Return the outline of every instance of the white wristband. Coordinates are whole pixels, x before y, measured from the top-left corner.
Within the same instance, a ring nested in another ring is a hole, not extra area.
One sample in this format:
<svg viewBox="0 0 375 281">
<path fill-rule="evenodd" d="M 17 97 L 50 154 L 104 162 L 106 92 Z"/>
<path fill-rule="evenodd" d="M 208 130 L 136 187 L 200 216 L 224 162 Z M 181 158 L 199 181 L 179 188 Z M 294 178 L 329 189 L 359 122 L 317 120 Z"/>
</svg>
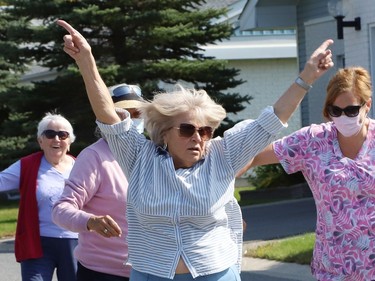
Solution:
<svg viewBox="0 0 375 281">
<path fill-rule="evenodd" d="M 304 90 L 309 91 L 312 87 L 312 85 L 306 83 L 302 78 L 298 77 L 297 77 L 295 81 L 295 83 L 304 89 Z"/>
</svg>

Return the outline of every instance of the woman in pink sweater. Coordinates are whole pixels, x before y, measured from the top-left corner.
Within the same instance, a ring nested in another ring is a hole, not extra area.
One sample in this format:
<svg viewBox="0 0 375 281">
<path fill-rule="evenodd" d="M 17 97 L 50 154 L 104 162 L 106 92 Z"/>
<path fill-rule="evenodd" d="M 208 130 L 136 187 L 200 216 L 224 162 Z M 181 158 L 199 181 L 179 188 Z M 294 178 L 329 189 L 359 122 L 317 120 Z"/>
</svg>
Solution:
<svg viewBox="0 0 375 281">
<path fill-rule="evenodd" d="M 87 147 L 79 154 L 61 197 L 54 206 L 52 216 L 55 223 L 74 232 L 79 232 L 79 242 L 75 252 L 78 262 L 77 281 L 128 281 L 131 267 L 124 265 L 128 255 L 126 239 L 128 228 L 126 217 L 126 198 L 128 183 L 126 178 L 111 152 L 105 139 L 101 138 L 95 143 Z M 139 114 L 135 107 L 143 100 L 139 86 L 122 84 L 110 88 L 112 98 L 117 108 L 125 108 L 131 115 L 134 125 L 140 131 L 144 130 L 142 120 L 138 119 Z"/>
</svg>

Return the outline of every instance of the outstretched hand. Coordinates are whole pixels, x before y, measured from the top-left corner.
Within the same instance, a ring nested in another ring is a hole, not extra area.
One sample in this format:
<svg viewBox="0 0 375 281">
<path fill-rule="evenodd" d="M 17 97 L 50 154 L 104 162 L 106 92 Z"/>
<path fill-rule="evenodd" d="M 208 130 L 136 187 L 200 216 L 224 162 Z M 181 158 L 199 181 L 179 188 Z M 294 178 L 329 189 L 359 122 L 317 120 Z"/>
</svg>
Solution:
<svg viewBox="0 0 375 281">
<path fill-rule="evenodd" d="M 302 71 L 301 76 L 304 76 L 304 81 L 311 84 L 325 73 L 334 66 L 332 59 L 332 53 L 330 49 L 327 48 L 335 42 L 332 39 L 328 39 L 321 44 L 311 55 L 307 62 L 306 62 L 304 70 Z"/>
<path fill-rule="evenodd" d="M 64 46 L 63 50 L 74 59 L 77 61 L 81 59 L 86 56 L 91 54 L 91 47 L 87 41 L 80 33 L 64 20 L 59 20 L 58 19 L 57 24 L 65 29 L 69 34 L 64 36 L 63 38 L 64 42 Z"/>
</svg>

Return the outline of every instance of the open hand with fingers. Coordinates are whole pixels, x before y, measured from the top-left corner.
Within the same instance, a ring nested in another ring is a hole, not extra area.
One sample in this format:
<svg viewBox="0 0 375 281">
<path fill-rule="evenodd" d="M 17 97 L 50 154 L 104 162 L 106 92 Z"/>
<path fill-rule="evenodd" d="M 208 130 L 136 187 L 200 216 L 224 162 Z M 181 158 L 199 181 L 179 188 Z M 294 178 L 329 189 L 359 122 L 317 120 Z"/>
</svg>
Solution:
<svg viewBox="0 0 375 281">
<path fill-rule="evenodd" d="M 87 227 L 90 231 L 94 231 L 103 236 L 108 238 L 111 237 L 120 237 L 122 233 L 121 229 L 115 221 L 108 215 L 104 216 L 93 216 L 89 219 L 87 223 Z"/>
</svg>

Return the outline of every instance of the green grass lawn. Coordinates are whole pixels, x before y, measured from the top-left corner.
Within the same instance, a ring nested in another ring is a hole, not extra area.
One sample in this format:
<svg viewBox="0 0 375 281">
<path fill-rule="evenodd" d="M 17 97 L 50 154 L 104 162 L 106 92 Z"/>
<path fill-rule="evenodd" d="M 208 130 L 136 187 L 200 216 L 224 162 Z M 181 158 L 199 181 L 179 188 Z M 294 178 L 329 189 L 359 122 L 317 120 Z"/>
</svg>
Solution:
<svg viewBox="0 0 375 281">
<path fill-rule="evenodd" d="M 0 238 L 9 237 L 13 237 L 15 233 L 18 213 L 18 201 L 12 201 L 0 200 Z"/>
<path fill-rule="evenodd" d="M 315 240 L 315 233 L 307 233 L 305 234 L 291 237 L 275 241 L 270 242 L 253 249 L 247 249 L 245 256 L 272 260 L 302 264 L 306 264 L 309 265 L 312 257 Z"/>
<path fill-rule="evenodd" d="M 291 237 L 267 243 L 254 249 L 248 249 L 245 255 L 250 257 L 266 259 L 279 261 L 284 262 L 288 262 L 309 265 L 312 257 L 315 240 L 315 233 L 307 233 L 305 234 Z M 255 190 L 255 187 L 239 187 L 235 189 L 235 196 L 241 206 L 253 205 L 258 204 L 269 203 L 277 201 L 281 201 L 276 199 L 265 199 L 263 200 L 259 199 L 241 200 L 239 192 L 243 190 Z"/>
</svg>

